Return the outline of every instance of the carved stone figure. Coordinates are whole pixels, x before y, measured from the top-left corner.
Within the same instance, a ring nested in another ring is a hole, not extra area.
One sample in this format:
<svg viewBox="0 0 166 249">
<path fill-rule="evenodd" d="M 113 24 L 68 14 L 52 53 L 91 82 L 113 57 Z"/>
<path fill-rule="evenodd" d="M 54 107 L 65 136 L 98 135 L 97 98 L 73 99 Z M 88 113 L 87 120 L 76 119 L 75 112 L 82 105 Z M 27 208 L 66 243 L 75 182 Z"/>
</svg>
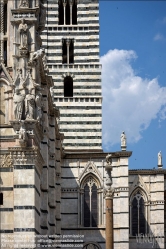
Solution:
<svg viewBox="0 0 166 249">
<path fill-rule="evenodd" d="M 45 53 L 45 50 L 43 49 L 39 49 L 41 50 L 37 50 L 37 51 L 33 53 L 32 60 L 33 61 L 35 61 L 39 59 L 40 57 L 42 59 Z"/>
<path fill-rule="evenodd" d="M 26 23 L 25 24 L 25 19 L 22 19 L 20 25 L 19 24 L 20 39 L 20 48 L 24 49 L 28 49 L 28 27 Z"/>
<path fill-rule="evenodd" d="M 44 55 L 42 59 L 43 62 L 44 70 L 48 70 L 47 62 L 47 58 L 45 54 Z"/>
<path fill-rule="evenodd" d="M 20 90 L 16 89 L 13 100 L 14 100 L 14 115 L 16 120 L 21 120 L 23 112 L 24 97 L 26 97 L 20 94 L 19 95 L 19 91 Z"/>
<path fill-rule="evenodd" d="M 106 161 L 107 165 L 111 165 L 112 163 L 111 154 L 108 154 L 106 157 Z"/>
<path fill-rule="evenodd" d="M 126 136 L 124 130 L 121 135 L 121 147 L 126 147 L 127 143 L 126 142 Z"/>
<path fill-rule="evenodd" d="M 0 156 L 0 160 L 1 158 L 0 163 L 0 168 L 11 167 L 13 167 L 13 161 L 12 156 L 8 154 L 9 155 L 4 155 Z"/>
<path fill-rule="evenodd" d="M 20 3 L 19 7 L 22 8 L 29 8 L 29 0 L 21 0 Z"/>
<path fill-rule="evenodd" d="M 25 142 L 27 138 L 27 135 L 25 127 L 24 122 L 21 122 L 21 126 L 19 132 L 19 140 L 24 141 Z"/>
<path fill-rule="evenodd" d="M 162 166 L 162 157 L 161 150 L 158 154 L 158 165 L 161 166 Z"/>
<path fill-rule="evenodd" d="M 31 89 L 29 94 L 26 95 L 25 102 L 25 113 L 26 119 L 34 119 L 35 103 L 35 95 L 31 93 L 32 89 Z"/>
<path fill-rule="evenodd" d="M 37 120 L 40 120 L 42 117 L 42 103 L 41 102 L 42 94 L 39 92 L 36 96 L 35 103 L 36 101 L 37 113 Z"/>
</svg>

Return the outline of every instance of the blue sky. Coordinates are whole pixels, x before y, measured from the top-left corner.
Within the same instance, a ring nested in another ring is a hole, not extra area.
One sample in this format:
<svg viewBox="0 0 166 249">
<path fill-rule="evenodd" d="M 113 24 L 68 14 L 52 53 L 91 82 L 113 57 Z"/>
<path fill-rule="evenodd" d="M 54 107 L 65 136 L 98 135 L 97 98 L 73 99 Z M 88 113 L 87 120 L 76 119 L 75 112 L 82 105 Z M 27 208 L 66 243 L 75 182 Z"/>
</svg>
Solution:
<svg viewBox="0 0 166 249">
<path fill-rule="evenodd" d="M 102 67 L 103 107 L 103 147 L 104 151 L 115 151 L 120 150 L 120 133 L 125 130 L 128 141 L 128 145 L 127 149 L 133 151 L 133 155 L 130 159 L 130 168 L 150 168 L 157 167 L 157 153 L 162 150 L 163 164 L 166 169 L 166 1 L 100 1 L 100 52 Z"/>
</svg>

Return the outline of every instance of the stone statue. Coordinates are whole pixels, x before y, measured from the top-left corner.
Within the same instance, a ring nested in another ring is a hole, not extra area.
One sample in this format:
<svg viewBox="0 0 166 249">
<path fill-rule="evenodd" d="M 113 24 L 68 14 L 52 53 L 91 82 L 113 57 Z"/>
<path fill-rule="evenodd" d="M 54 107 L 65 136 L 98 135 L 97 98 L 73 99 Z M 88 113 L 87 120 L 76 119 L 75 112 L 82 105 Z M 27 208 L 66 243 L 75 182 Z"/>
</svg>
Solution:
<svg viewBox="0 0 166 249">
<path fill-rule="evenodd" d="M 27 49 L 28 49 L 28 27 L 26 23 L 25 24 L 25 19 L 22 19 L 20 25 L 19 24 L 20 39 L 20 48 Z"/>
<path fill-rule="evenodd" d="M 25 100 L 25 113 L 26 119 L 34 119 L 35 103 L 35 95 L 31 93 L 33 88 L 32 88 L 29 93 L 29 94 L 26 95 Z"/>
<path fill-rule="evenodd" d="M 19 7 L 22 8 L 29 8 L 29 0 L 21 0 L 20 3 Z"/>
<path fill-rule="evenodd" d="M 39 59 L 40 57 L 42 59 L 45 54 L 45 50 L 43 49 L 39 49 L 41 50 L 37 50 L 37 51 L 33 53 L 32 60 L 33 61 L 35 61 Z"/>
<path fill-rule="evenodd" d="M 126 142 L 126 136 L 124 130 L 121 135 L 121 147 L 126 147 L 127 143 Z"/>
<path fill-rule="evenodd" d="M 42 117 L 42 103 L 41 102 L 42 94 L 39 92 L 36 96 L 35 103 L 36 101 L 37 113 L 37 120 L 40 120 Z"/>
<path fill-rule="evenodd" d="M 27 138 L 27 135 L 25 127 L 24 122 L 21 122 L 21 126 L 19 132 L 19 140 L 24 141 L 25 142 Z"/>
<path fill-rule="evenodd" d="M 24 96 L 20 94 L 19 95 L 19 90 L 17 89 L 16 88 L 13 100 L 14 102 L 14 115 L 16 120 L 21 120 L 23 112 L 23 108 L 24 100 L 25 96 Z"/>
<path fill-rule="evenodd" d="M 158 154 L 158 166 L 162 166 L 162 157 L 161 150 Z"/>
<path fill-rule="evenodd" d="M 47 58 L 45 54 L 44 55 L 42 59 L 43 62 L 44 70 L 48 70 L 47 62 Z"/>
<path fill-rule="evenodd" d="M 106 157 L 106 162 L 108 166 L 112 164 L 111 154 L 108 154 Z"/>
</svg>

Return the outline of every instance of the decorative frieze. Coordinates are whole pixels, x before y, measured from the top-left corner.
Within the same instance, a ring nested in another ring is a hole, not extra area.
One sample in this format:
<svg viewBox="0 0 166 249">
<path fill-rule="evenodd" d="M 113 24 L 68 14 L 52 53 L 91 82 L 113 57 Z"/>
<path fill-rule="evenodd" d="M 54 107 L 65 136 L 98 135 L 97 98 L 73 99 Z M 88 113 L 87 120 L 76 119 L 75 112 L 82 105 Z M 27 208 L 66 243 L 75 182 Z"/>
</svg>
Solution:
<svg viewBox="0 0 166 249">
<path fill-rule="evenodd" d="M 11 152 L 10 154 L 2 155 L 0 155 L 0 168 L 8 168 L 9 166 L 9 168 L 13 167 L 13 162 L 14 162 L 12 157 Z"/>
</svg>

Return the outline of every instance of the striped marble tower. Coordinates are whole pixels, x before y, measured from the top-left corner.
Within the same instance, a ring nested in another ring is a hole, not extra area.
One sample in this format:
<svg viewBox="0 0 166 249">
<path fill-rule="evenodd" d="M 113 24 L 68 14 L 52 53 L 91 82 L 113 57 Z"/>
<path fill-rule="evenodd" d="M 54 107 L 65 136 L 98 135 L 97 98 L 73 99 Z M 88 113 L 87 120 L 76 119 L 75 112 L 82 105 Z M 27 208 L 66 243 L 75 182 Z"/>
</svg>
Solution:
<svg viewBox="0 0 166 249">
<path fill-rule="evenodd" d="M 96 150 L 101 150 L 102 118 L 102 107 L 101 84 L 101 66 L 99 60 L 99 0 L 59 0 L 48 0 L 45 6 L 47 9 L 47 18 L 46 29 L 43 31 L 42 40 L 47 53 L 48 65 L 51 76 L 52 75 L 54 82 L 53 92 L 54 100 L 59 108 L 60 110 L 60 129 L 65 135 L 64 145 L 65 149 L 70 151 L 75 149 Z"/>
</svg>

